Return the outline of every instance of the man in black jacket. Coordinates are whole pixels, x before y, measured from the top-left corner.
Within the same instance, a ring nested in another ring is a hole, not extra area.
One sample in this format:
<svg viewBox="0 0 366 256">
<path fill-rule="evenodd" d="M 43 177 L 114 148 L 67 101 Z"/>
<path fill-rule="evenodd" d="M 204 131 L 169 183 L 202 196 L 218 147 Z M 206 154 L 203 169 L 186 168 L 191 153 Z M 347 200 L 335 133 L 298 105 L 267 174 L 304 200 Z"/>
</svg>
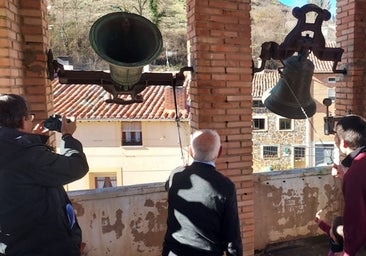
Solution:
<svg viewBox="0 0 366 256">
<path fill-rule="evenodd" d="M 221 155 L 221 149 L 220 138 L 216 131 L 212 130 L 199 130 L 193 134 L 191 142 L 190 153 L 194 160 L 190 166 L 179 168 L 173 171 L 166 184 L 168 192 L 168 209 L 167 230 L 164 241 L 162 256 L 222 256 L 225 251 L 227 256 L 242 256 L 243 252 L 237 204 L 236 190 L 233 182 L 216 170 L 215 165 L 215 160 Z"/>
<path fill-rule="evenodd" d="M 52 151 L 50 147 L 46 146 L 47 137 L 43 135 L 44 129 L 41 122 L 33 131 L 33 123 L 34 115 L 30 114 L 27 104 L 23 97 L 13 94 L 0 94 L 0 255 L 49 256 L 80 256 L 81 232 L 74 211 L 63 186 L 82 177 L 87 173 L 89 168 L 81 143 L 71 136 L 76 129 L 75 120 L 67 121 L 63 116 L 61 132 L 64 143 L 64 154 L 58 154 Z"/>
</svg>

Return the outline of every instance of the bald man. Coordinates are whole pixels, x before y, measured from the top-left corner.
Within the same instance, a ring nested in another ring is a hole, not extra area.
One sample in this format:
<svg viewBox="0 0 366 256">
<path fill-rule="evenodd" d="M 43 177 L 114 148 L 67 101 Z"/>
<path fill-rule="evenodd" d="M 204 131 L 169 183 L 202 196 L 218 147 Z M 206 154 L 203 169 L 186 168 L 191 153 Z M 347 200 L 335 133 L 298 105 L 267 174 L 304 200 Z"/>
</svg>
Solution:
<svg viewBox="0 0 366 256">
<path fill-rule="evenodd" d="M 175 169 L 171 174 L 166 184 L 166 188 L 168 192 L 168 208 L 167 229 L 164 241 L 162 256 L 184 256 L 188 255 L 203 256 L 222 256 L 225 251 L 227 256 L 242 256 L 243 252 L 237 204 L 236 190 L 233 182 L 215 169 L 215 160 L 220 156 L 222 148 L 220 141 L 220 137 L 216 131 L 207 129 L 195 131 L 191 138 L 190 154 L 194 160 L 190 166 L 182 167 Z"/>
</svg>

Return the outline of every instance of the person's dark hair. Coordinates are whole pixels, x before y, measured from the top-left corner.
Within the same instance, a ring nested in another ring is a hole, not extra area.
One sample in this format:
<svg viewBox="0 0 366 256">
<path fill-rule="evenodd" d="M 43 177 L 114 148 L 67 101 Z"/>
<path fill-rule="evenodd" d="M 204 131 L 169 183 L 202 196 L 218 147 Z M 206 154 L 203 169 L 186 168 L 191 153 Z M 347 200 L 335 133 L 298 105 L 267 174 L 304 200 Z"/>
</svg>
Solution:
<svg viewBox="0 0 366 256">
<path fill-rule="evenodd" d="M 17 129 L 22 127 L 22 121 L 23 117 L 28 117 L 29 113 L 28 107 L 26 102 L 24 98 L 18 95 L 14 94 L 0 94 L 0 126 Z"/>
<path fill-rule="evenodd" d="M 355 115 L 350 115 L 342 118 L 337 122 L 335 132 L 336 130 L 336 136 L 337 136 L 347 142 L 349 147 L 352 149 L 355 149 L 359 147 L 364 146 L 366 145 L 366 121 L 362 117 Z"/>
</svg>

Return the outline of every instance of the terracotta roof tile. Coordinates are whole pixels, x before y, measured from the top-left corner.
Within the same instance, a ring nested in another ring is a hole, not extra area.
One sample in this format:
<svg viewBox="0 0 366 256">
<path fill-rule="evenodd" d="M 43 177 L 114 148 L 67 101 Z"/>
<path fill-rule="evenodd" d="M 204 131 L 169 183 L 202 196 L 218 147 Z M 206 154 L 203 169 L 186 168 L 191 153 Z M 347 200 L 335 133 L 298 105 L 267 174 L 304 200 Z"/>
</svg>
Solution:
<svg viewBox="0 0 366 256">
<path fill-rule="evenodd" d="M 142 93 L 144 100 L 142 103 L 135 103 L 128 105 L 122 105 L 111 103 L 105 103 L 105 99 L 109 98 L 109 93 L 104 90 L 100 85 L 92 84 L 60 84 L 56 78 L 52 83 L 54 102 L 54 112 L 65 116 L 65 114 L 75 116 L 80 120 L 101 119 L 132 120 L 149 119 L 166 120 L 175 119 L 175 111 L 164 109 L 164 103 L 165 99 L 164 94 L 164 86 L 148 86 Z M 179 109 L 179 119 L 189 119 L 189 113 L 187 109 Z"/>
<path fill-rule="evenodd" d="M 279 72 L 276 70 L 263 70 L 263 71 L 255 73 L 254 74 L 252 84 L 252 94 L 253 98 L 258 98 L 262 97 L 263 93 L 267 90 L 275 86 L 280 78 Z"/>
</svg>

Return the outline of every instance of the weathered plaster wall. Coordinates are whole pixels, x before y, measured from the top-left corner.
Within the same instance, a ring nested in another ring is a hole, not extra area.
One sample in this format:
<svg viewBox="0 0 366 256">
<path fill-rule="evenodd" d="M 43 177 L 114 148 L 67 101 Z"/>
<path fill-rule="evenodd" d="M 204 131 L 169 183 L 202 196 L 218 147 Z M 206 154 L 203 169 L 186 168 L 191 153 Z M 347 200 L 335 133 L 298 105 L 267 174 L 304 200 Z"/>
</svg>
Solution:
<svg viewBox="0 0 366 256">
<path fill-rule="evenodd" d="M 68 192 L 77 211 L 79 222 L 83 230 L 83 240 L 86 244 L 86 252 L 88 256 L 111 255 L 146 256 L 157 256 L 161 254 L 161 248 L 166 227 L 167 205 L 167 196 L 162 182 L 150 184 L 104 189 Z M 318 209 L 326 207 L 322 215 L 328 220 L 339 214 L 340 204 L 339 185 L 331 175 L 328 167 L 299 170 L 291 170 L 283 172 L 271 172 L 254 174 L 255 219 L 255 238 L 254 243 L 255 249 L 263 249 L 269 244 L 286 241 L 290 241 L 299 238 L 315 236 L 321 233 L 314 221 L 315 214 Z"/>
<path fill-rule="evenodd" d="M 322 233 L 315 222 L 315 215 L 318 210 L 324 209 L 321 215 L 324 219 L 331 223 L 334 217 L 340 214 L 342 199 L 339 180 L 329 174 L 330 167 L 308 168 L 306 171 L 293 169 L 288 171 L 261 173 L 254 174 L 255 190 L 254 198 L 256 203 L 254 212 L 255 218 L 255 249 L 264 249 L 266 245 L 279 242 L 295 240 L 299 238 L 315 236 Z"/>
<path fill-rule="evenodd" d="M 162 240 L 165 233 L 167 211 L 166 210 L 166 194 L 164 190 L 163 183 L 156 183 L 137 186 L 131 186 L 103 189 L 69 192 L 81 226 L 83 231 L 83 240 L 86 244 L 85 255 L 91 256 L 110 255 L 147 256 L 160 255 Z"/>
</svg>

